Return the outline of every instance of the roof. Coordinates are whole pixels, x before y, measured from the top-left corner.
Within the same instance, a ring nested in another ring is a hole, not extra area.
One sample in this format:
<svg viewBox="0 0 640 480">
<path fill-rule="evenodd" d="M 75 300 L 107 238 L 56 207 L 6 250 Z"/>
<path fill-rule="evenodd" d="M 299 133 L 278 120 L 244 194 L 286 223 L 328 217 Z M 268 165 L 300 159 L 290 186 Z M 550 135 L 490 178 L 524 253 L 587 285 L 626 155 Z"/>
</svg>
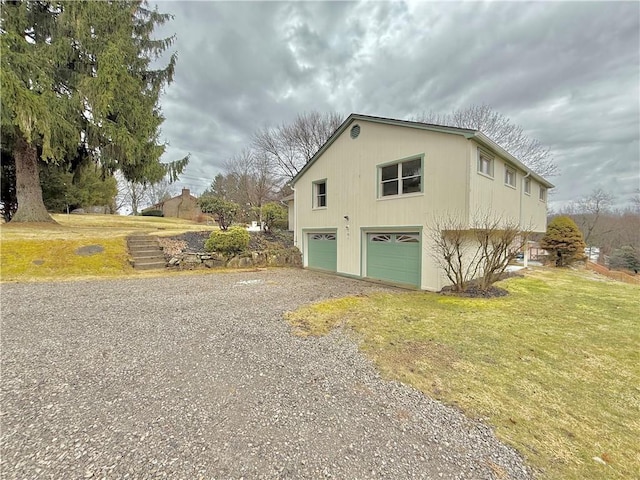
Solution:
<svg viewBox="0 0 640 480">
<path fill-rule="evenodd" d="M 184 198 L 183 194 L 182 193 L 180 194 L 175 196 L 161 201 L 147 207 L 142 210 L 143 211 L 154 209 L 162 209 L 165 203 L 169 201 L 177 199 Z M 189 193 L 188 198 L 197 201 L 198 199 L 199 198 Z M 184 193 L 184 188 L 183 191 Z"/>
<path fill-rule="evenodd" d="M 473 139 L 485 148 L 503 158 L 520 170 L 524 171 L 547 188 L 552 188 L 555 186 L 533 171 L 487 136 L 481 132 L 477 130 L 403 120 L 352 113 L 345 120 L 329 138 L 313 157 L 308 161 L 296 176 L 292 179 L 291 184 L 294 185 L 301 177 L 322 155 L 349 126 L 353 122 L 357 120 L 377 123 L 419 129 L 443 133 L 463 136 L 469 140 Z"/>
</svg>

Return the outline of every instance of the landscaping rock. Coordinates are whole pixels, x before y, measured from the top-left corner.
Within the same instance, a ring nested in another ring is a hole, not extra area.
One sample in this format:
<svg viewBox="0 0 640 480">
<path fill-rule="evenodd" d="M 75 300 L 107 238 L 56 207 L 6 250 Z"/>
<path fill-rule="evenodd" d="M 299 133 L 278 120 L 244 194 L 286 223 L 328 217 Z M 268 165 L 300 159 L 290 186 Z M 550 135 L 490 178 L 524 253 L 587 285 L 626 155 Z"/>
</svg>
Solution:
<svg viewBox="0 0 640 480">
<path fill-rule="evenodd" d="M 248 268 L 262 266 L 287 267 L 302 267 L 302 262 L 301 253 L 294 247 L 287 250 L 281 250 L 274 252 L 252 252 L 233 257 L 229 259 L 218 253 L 214 252 L 210 253 L 198 252 L 186 252 L 175 254 L 168 260 L 168 266 L 172 267 L 193 269 L 201 267 L 206 268 L 224 267 L 231 268 Z"/>
<path fill-rule="evenodd" d="M 239 259 L 238 266 L 240 268 L 245 268 L 253 266 L 253 263 L 252 258 L 248 257 L 242 257 Z"/>
<path fill-rule="evenodd" d="M 202 263 L 200 256 L 196 253 L 187 253 L 189 254 L 185 254 L 182 258 L 181 263 L 188 264 L 198 264 Z"/>
<path fill-rule="evenodd" d="M 239 257 L 233 257 L 227 262 L 226 266 L 230 268 L 238 268 L 240 263 L 240 261 Z"/>
</svg>

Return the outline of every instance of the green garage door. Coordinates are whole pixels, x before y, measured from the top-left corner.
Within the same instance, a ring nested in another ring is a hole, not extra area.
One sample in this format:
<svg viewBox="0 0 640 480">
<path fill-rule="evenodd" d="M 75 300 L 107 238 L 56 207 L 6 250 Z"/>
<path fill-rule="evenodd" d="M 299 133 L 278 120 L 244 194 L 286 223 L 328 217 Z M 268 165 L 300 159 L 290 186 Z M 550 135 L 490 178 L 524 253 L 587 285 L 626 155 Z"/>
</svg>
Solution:
<svg viewBox="0 0 640 480">
<path fill-rule="evenodd" d="M 420 279 L 421 251 L 420 234 L 416 232 L 408 233 L 371 233 L 367 235 L 367 277 L 397 283 L 409 284 L 420 287 Z"/>
<path fill-rule="evenodd" d="M 335 233 L 310 233 L 308 239 L 308 267 L 332 271 L 337 271 L 337 242 Z"/>
</svg>

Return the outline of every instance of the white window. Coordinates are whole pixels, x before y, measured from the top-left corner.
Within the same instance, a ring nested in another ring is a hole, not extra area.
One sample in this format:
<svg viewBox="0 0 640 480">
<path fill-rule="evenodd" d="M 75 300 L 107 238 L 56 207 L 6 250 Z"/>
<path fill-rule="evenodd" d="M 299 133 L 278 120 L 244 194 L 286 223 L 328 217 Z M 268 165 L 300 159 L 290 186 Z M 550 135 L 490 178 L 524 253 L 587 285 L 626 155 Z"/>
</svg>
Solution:
<svg viewBox="0 0 640 480">
<path fill-rule="evenodd" d="M 541 186 L 540 185 L 539 196 L 539 200 L 542 201 L 546 201 L 547 195 L 547 189 Z"/>
<path fill-rule="evenodd" d="M 320 180 L 322 181 L 317 181 L 313 183 L 313 193 L 314 197 L 313 200 L 313 208 L 327 208 L 327 197 L 326 180 Z"/>
<path fill-rule="evenodd" d="M 336 239 L 336 235 L 334 234 L 313 234 L 311 237 L 312 240 L 327 241 L 335 241 Z"/>
<path fill-rule="evenodd" d="M 489 177 L 493 178 L 494 174 L 494 158 L 482 150 L 478 150 L 478 172 Z"/>
<path fill-rule="evenodd" d="M 419 235 L 417 234 L 397 234 L 396 237 L 396 242 L 403 243 L 419 243 Z"/>
<path fill-rule="evenodd" d="M 379 167 L 379 176 L 380 182 L 378 195 L 382 197 L 418 193 L 422 191 L 422 158 L 416 158 Z"/>
<path fill-rule="evenodd" d="M 374 235 L 370 235 L 370 241 L 374 242 L 378 242 L 387 243 L 391 242 L 391 235 L 387 234 L 376 234 Z"/>
<path fill-rule="evenodd" d="M 505 184 L 514 188 L 516 187 L 516 171 L 513 169 L 507 166 L 505 169 Z"/>
<path fill-rule="evenodd" d="M 531 191 L 531 182 L 530 178 L 525 178 L 524 181 L 524 193 L 528 195 L 530 195 Z"/>
</svg>

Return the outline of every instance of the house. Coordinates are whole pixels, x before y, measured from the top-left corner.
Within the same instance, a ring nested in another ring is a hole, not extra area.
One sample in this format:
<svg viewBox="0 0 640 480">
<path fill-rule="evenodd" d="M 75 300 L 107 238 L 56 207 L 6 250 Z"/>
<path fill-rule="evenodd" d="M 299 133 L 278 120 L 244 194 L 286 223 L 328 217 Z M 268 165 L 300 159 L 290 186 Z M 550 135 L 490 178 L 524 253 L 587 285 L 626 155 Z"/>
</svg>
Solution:
<svg viewBox="0 0 640 480">
<path fill-rule="evenodd" d="M 546 231 L 547 196 L 552 184 L 532 171 L 479 131 L 355 114 L 351 114 L 293 179 L 294 199 L 290 206 L 295 242 L 302 253 L 304 266 L 354 277 L 368 278 L 437 292 L 449 283 L 439 267 L 429 243 L 429 230 L 434 224 L 434 219 L 455 216 L 470 229 L 480 213 L 515 221 L 529 230 L 540 232 Z"/>
<path fill-rule="evenodd" d="M 161 210 L 164 217 L 173 217 L 196 221 L 203 216 L 199 206 L 197 197 L 191 195 L 189 189 L 183 188 L 181 194 L 169 199 L 150 206 L 143 211 L 154 210 Z"/>
<path fill-rule="evenodd" d="M 294 206 L 294 198 L 295 196 L 293 192 L 292 194 L 285 196 L 281 201 L 286 204 L 288 209 L 288 216 L 287 231 L 294 231 L 294 221 L 295 223 L 294 214 L 295 211 Z"/>
</svg>

